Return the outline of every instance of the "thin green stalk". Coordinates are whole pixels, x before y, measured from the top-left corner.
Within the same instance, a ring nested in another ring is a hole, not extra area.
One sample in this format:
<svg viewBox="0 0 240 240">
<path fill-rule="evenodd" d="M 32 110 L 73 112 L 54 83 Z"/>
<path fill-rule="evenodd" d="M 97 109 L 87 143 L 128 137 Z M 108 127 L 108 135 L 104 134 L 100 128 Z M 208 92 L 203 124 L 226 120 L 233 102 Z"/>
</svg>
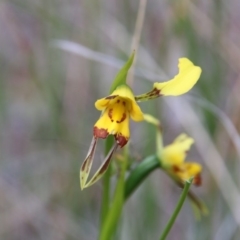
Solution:
<svg viewBox="0 0 240 240">
<path fill-rule="evenodd" d="M 121 215 L 123 206 L 124 204 L 124 198 L 125 178 L 125 174 L 127 166 L 127 160 L 126 158 L 120 162 L 120 170 L 116 187 L 114 195 L 113 200 L 101 229 L 99 240 L 110 240 L 116 229 L 118 221 Z"/>
<path fill-rule="evenodd" d="M 175 221 L 180 211 L 187 196 L 192 182 L 193 180 L 193 178 L 189 179 L 191 180 L 185 182 L 184 188 L 181 195 L 179 200 L 173 213 L 162 234 L 160 238 L 160 240 L 165 240 Z"/>
<path fill-rule="evenodd" d="M 112 167 L 111 169 L 111 164 L 110 164 L 107 171 L 106 172 L 103 177 L 103 192 L 102 201 L 101 212 L 100 227 L 102 228 L 104 222 L 107 215 L 109 209 L 110 195 L 110 183 L 111 173 Z M 114 140 L 112 136 L 110 136 L 106 139 L 105 148 L 105 156 L 106 156 L 112 147 L 113 143 Z"/>
</svg>

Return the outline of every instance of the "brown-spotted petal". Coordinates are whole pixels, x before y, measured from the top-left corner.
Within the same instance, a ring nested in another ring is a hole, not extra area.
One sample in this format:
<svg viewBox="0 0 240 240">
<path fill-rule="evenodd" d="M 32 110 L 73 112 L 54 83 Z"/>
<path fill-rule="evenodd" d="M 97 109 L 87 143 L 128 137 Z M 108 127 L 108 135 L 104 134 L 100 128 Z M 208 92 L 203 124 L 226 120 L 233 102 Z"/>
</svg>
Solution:
<svg viewBox="0 0 240 240">
<path fill-rule="evenodd" d="M 85 185 L 90 172 L 93 160 L 93 156 L 94 157 L 98 138 L 93 137 L 93 138 L 90 145 L 87 155 L 80 169 L 80 184 L 82 191 L 85 187 Z"/>
<path fill-rule="evenodd" d="M 88 183 L 84 185 L 84 188 L 86 188 L 92 185 L 100 179 L 104 174 L 107 170 L 111 161 L 112 156 L 115 151 L 116 150 L 118 146 L 117 142 L 115 142 L 114 146 L 112 148 L 109 152 L 105 159 L 104 158 L 104 162 L 101 165 L 97 171 Z"/>
</svg>

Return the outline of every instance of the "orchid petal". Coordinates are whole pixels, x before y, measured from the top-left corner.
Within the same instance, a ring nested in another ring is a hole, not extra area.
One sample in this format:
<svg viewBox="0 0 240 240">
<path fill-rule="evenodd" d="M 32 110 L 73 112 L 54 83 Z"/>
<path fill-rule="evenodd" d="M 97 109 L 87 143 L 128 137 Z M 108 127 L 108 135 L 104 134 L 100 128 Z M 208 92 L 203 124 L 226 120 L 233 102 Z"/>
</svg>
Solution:
<svg viewBox="0 0 240 240">
<path fill-rule="evenodd" d="M 185 58 L 181 58 L 180 57 L 178 66 L 179 68 L 179 73 L 172 79 L 168 81 L 164 82 L 158 82 L 154 83 L 153 88 L 150 92 L 136 96 L 135 95 L 135 100 L 139 102 L 140 101 L 145 101 L 156 98 L 160 96 L 176 96 L 181 95 L 189 91 L 195 85 L 198 80 L 200 76 L 202 71 L 200 67 L 199 66 L 195 66 L 189 59 Z"/>
</svg>

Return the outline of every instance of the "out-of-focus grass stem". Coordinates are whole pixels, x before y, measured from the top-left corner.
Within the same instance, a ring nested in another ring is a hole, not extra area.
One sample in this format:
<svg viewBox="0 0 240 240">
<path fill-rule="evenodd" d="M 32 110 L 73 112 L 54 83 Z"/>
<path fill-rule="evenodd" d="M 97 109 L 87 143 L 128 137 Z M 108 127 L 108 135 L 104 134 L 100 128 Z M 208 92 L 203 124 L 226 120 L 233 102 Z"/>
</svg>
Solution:
<svg viewBox="0 0 240 240">
<path fill-rule="evenodd" d="M 131 48 L 131 52 L 135 51 L 135 57 L 132 66 L 131 70 L 129 72 L 127 80 L 128 85 L 131 86 L 133 85 L 134 77 L 134 71 L 135 65 L 137 58 L 138 50 L 142 28 L 145 16 L 145 12 L 146 8 L 147 0 L 140 0 L 137 17 L 134 34 L 133 36 Z"/>
</svg>

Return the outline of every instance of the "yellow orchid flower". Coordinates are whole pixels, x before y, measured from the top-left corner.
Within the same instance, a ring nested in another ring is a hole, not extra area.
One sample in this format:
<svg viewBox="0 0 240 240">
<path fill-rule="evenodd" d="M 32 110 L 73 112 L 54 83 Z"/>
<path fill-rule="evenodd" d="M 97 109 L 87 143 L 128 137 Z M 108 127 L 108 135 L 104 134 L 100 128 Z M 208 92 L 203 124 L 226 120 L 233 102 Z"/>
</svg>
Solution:
<svg viewBox="0 0 240 240">
<path fill-rule="evenodd" d="M 163 146 L 162 139 L 161 129 L 161 125 L 158 119 L 157 119 L 151 115 L 147 114 L 143 114 L 144 120 L 156 126 L 158 130 L 156 134 L 157 152 L 159 158 L 161 163 L 162 168 L 167 171 L 170 175 L 178 181 L 184 182 L 188 180 L 193 176 L 193 183 L 198 186 L 201 185 L 201 178 L 200 174 L 202 170 L 202 166 L 200 164 L 193 162 L 185 162 L 186 157 L 187 153 L 190 149 L 191 146 L 195 140 L 183 133 L 178 136 L 172 143 L 166 146 Z"/>
<path fill-rule="evenodd" d="M 189 150 L 194 141 L 193 139 L 189 137 L 185 134 L 181 134 L 170 144 L 166 146 L 163 146 L 162 139 L 162 132 L 161 125 L 160 121 L 153 116 L 149 114 L 144 114 L 144 120 L 149 123 L 153 124 L 156 128 L 156 145 L 158 160 L 159 158 L 161 168 L 174 180 L 176 184 L 182 188 L 184 187 L 184 183 L 193 177 L 193 183 L 197 186 L 201 186 L 201 176 L 202 166 L 195 162 L 185 162 L 186 157 Z M 208 215 L 208 210 L 204 203 L 190 190 L 188 193 L 188 197 L 190 198 L 193 208 L 196 219 L 200 219 L 202 215 Z"/>
<path fill-rule="evenodd" d="M 193 183 L 198 186 L 201 185 L 201 178 L 200 174 L 202 170 L 202 166 L 200 164 L 193 162 L 185 162 L 186 155 L 194 141 L 193 139 L 189 137 L 185 134 L 180 134 L 171 144 L 164 147 L 161 153 L 159 153 L 161 160 L 162 167 L 170 174 L 182 180 L 182 181 L 186 181 L 193 177 Z"/>
<path fill-rule="evenodd" d="M 128 140 L 130 135 L 129 130 L 129 120 L 130 116 L 134 121 L 143 121 L 143 114 L 140 108 L 137 104 L 135 100 L 134 96 L 130 88 L 126 85 L 121 85 L 109 96 L 98 100 L 95 102 L 95 106 L 98 110 L 102 110 L 103 112 L 99 119 L 94 126 L 94 138 L 106 138 L 109 134 L 114 135 L 117 142 L 120 147 L 122 147 L 126 144 Z"/>
<path fill-rule="evenodd" d="M 130 136 L 129 127 L 129 118 L 135 121 L 143 121 L 143 114 L 140 108 L 137 104 L 135 100 L 134 96 L 130 88 L 126 85 L 119 85 L 112 93 L 112 94 L 104 98 L 100 99 L 95 102 L 95 106 L 97 109 L 103 111 L 99 119 L 95 124 L 93 130 L 93 139 L 89 151 L 85 160 L 82 165 L 80 172 L 81 188 L 85 188 L 95 183 L 106 171 L 110 163 L 110 160 L 114 152 L 117 148 L 117 146 L 123 147 L 127 143 Z M 98 170 L 87 184 L 86 183 L 92 164 L 93 157 L 95 152 L 96 144 L 98 137 L 103 139 L 107 138 L 109 134 L 114 136 L 116 140 L 115 144 L 105 159 L 103 163 Z"/>
<path fill-rule="evenodd" d="M 93 130 L 93 139 L 86 157 L 80 169 L 80 180 L 82 189 L 91 185 L 97 181 L 106 171 L 110 163 L 111 157 L 118 146 L 123 147 L 128 141 L 130 137 L 129 126 L 129 120 L 130 118 L 135 121 L 140 121 L 144 120 L 142 111 L 136 102 L 139 102 L 153 99 L 162 96 L 172 95 L 175 96 L 183 94 L 190 90 L 195 84 L 199 78 L 201 73 L 201 68 L 193 64 L 189 59 L 185 58 L 179 59 L 179 73 L 171 80 L 161 83 L 154 83 L 153 88 L 150 92 L 136 96 L 135 97 L 129 86 L 127 86 L 121 79 L 126 79 L 127 72 L 133 61 L 134 53 L 118 74 L 116 78 L 118 84 L 109 96 L 100 99 L 95 102 L 95 107 L 102 112 L 102 113 L 99 119 L 95 124 Z M 88 183 L 86 183 L 92 164 L 98 138 L 106 139 L 109 135 L 113 135 L 116 141 L 103 163 Z"/>
</svg>

